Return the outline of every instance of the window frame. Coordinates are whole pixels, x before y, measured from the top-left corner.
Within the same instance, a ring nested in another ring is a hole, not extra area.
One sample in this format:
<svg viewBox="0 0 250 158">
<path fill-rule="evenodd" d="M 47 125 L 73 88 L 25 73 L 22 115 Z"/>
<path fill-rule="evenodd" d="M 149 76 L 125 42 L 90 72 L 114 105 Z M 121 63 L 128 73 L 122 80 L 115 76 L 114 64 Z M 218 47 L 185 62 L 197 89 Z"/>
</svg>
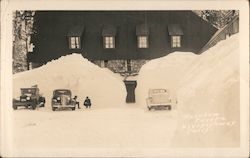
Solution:
<svg viewBox="0 0 250 158">
<path fill-rule="evenodd" d="M 81 41 L 81 37 L 79 36 L 70 36 L 69 39 L 69 48 L 73 50 L 77 49 L 81 49 L 82 48 Z M 74 41 L 72 44 L 72 39 L 74 39 Z M 77 38 L 78 40 L 76 40 Z M 76 42 L 78 41 L 78 43 Z"/>
<path fill-rule="evenodd" d="M 182 46 L 182 36 L 180 35 L 172 35 L 171 38 L 171 47 L 174 48 L 181 48 Z M 178 37 L 178 41 L 176 38 L 174 37 Z"/>
<path fill-rule="evenodd" d="M 132 70 L 132 63 L 130 59 L 126 60 L 126 68 L 127 72 L 131 72 Z"/>
<path fill-rule="evenodd" d="M 106 49 L 115 49 L 116 47 L 115 36 L 103 36 L 103 48 Z"/>
<path fill-rule="evenodd" d="M 142 49 L 150 48 L 149 47 L 149 36 L 147 35 L 138 35 L 137 38 L 137 48 Z M 144 40 L 141 38 L 146 38 Z"/>
</svg>

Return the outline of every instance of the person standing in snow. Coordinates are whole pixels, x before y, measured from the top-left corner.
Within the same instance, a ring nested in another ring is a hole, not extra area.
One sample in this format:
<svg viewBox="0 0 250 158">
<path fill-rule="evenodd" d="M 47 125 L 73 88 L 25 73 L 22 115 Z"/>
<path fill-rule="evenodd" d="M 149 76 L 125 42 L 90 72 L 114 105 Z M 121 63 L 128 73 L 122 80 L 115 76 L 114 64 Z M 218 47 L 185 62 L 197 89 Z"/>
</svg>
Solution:
<svg viewBox="0 0 250 158">
<path fill-rule="evenodd" d="M 89 96 L 87 96 L 84 102 L 84 106 L 87 108 L 91 108 L 91 100 L 87 97 Z"/>
<path fill-rule="evenodd" d="M 78 107 L 79 110 L 80 108 L 80 106 L 78 101 L 77 100 L 77 96 L 74 96 L 73 100 L 76 104 Z"/>
</svg>

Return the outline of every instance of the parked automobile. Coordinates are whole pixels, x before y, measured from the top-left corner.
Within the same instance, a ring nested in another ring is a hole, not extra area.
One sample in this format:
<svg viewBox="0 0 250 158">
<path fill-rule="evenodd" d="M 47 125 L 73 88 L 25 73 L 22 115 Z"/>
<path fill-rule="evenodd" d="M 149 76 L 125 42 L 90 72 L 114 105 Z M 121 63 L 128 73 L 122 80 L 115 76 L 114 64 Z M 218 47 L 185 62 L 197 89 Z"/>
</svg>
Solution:
<svg viewBox="0 0 250 158">
<path fill-rule="evenodd" d="M 173 98 L 170 95 L 170 91 L 167 89 L 150 89 L 148 93 L 148 98 L 146 99 L 147 105 L 148 110 L 153 110 L 151 109 L 158 110 L 170 110 L 174 107 L 173 106 L 177 104 L 177 101 Z"/>
<path fill-rule="evenodd" d="M 76 106 L 76 101 L 72 99 L 72 94 L 70 90 L 66 89 L 57 89 L 53 91 L 52 104 L 51 103 L 52 107 L 52 110 L 55 111 L 57 109 L 70 109 L 75 110 Z"/>
<path fill-rule="evenodd" d="M 21 94 L 19 98 L 17 99 L 13 99 L 13 108 L 14 110 L 18 109 L 19 106 L 24 106 L 22 107 L 30 108 L 34 110 L 35 109 L 39 106 L 40 107 L 44 107 L 45 105 L 45 97 L 41 97 L 43 96 L 39 93 L 39 88 L 37 87 L 33 87 L 31 88 L 21 88 Z"/>
</svg>

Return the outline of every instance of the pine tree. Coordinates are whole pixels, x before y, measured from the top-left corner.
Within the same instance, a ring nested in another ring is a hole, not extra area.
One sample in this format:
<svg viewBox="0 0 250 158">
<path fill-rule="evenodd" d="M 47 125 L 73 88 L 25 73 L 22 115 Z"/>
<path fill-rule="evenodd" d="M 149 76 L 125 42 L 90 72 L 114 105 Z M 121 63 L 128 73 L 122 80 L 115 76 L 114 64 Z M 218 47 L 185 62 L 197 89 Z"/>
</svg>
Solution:
<svg viewBox="0 0 250 158">
<path fill-rule="evenodd" d="M 15 11 L 13 14 L 13 61 L 13 73 L 21 72 L 24 71 L 28 70 L 29 65 L 28 64 L 27 59 L 27 55 L 30 50 L 31 42 L 30 44 L 30 39 L 31 35 L 35 32 L 33 26 L 35 11 Z"/>
<path fill-rule="evenodd" d="M 233 10 L 195 10 L 194 12 L 199 16 L 205 20 L 209 22 L 214 26 L 219 29 L 223 27 L 231 21 L 234 16 L 239 14 L 239 11 Z"/>
</svg>

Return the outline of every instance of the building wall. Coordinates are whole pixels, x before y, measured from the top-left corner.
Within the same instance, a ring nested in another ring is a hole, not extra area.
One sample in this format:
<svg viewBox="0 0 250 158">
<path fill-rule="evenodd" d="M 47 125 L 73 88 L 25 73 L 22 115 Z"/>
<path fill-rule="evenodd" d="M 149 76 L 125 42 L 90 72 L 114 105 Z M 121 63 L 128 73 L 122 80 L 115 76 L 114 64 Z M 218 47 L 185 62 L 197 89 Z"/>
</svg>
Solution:
<svg viewBox="0 0 250 158">
<path fill-rule="evenodd" d="M 116 73 L 125 74 L 127 73 L 136 74 L 140 71 L 140 68 L 148 61 L 146 60 L 133 60 L 129 61 L 131 62 L 131 71 L 128 71 L 128 65 L 127 60 L 109 60 L 106 65 L 103 62 L 105 61 L 101 60 L 97 60 L 95 61 L 91 61 L 95 64 L 101 67 L 105 67 Z"/>
<path fill-rule="evenodd" d="M 196 15 L 191 11 L 69 11 L 38 11 L 35 16 L 34 26 L 38 33 L 32 37 L 32 41 L 35 45 L 34 52 L 29 60 L 38 63 L 46 63 L 49 61 L 71 53 L 80 53 L 85 57 L 91 60 L 148 60 L 161 57 L 175 51 L 181 51 L 198 53 L 202 47 L 206 44 L 217 29 Z M 78 50 L 70 50 L 68 40 L 67 34 L 72 26 L 79 24 L 79 23 L 83 23 L 85 29 L 82 38 L 82 48 Z M 117 28 L 116 41 L 116 49 L 104 49 L 102 39 L 102 29 L 104 25 L 113 25 Z M 171 48 L 170 36 L 168 34 L 168 30 L 167 28 L 169 24 L 178 24 L 182 29 L 184 34 L 182 38 L 182 48 Z M 136 33 L 136 26 L 139 24 L 146 24 L 149 28 L 149 48 L 143 49 L 137 48 Z"/>
</svg>

